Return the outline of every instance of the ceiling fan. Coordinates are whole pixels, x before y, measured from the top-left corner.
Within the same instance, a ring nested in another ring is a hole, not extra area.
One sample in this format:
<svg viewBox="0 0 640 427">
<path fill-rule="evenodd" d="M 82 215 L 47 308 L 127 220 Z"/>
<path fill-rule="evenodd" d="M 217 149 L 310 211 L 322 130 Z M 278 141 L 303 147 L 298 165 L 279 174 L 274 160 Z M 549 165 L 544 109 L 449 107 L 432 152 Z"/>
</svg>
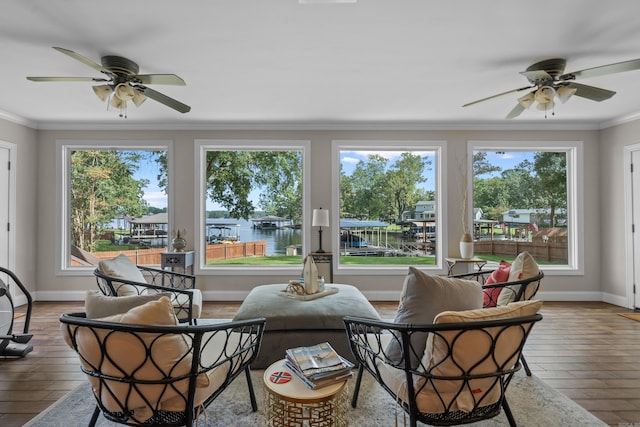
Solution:
<svg viewBox="0 0 640 427">
<path fill-rule="evenodd" d="M 517 117 L 526 109 L 537 102 L 537 108 L 545 112 L 554 110 L 555 100 L 564 103 L 573 95 L 600 102 L 613 96 L 616 92 L 575 82 L 579 78 L 587 78 L 633 70 L 640 69 L 640 59 L 637 59 L 590 68 L 565 74 L 566 59 L 554 58 L 535 63 L 520 73 L 528 79 L 530 85 L 501 93 L 468 103 L 462 106 L 465 107 L 513 93 L 530 89 L 534 89 L 518 99 L 518 103 L 505 118 L 510 119 Z"/>
<path fill-rule="evenodd" d="M 104 74 L 106 77 L 27 77 L 28 80 L 39 82 L 55 82 L 88 81 L 105 83 L 92 87 L 98 98 L 120 111 L 120 116 L 126 118 L 127 101 L 131 100 L 137 107 L 148 97 L 182 113 L 190 112 L 191 107 L 146 86 L 147 84 L 185 85 L 184 80 L 175 74 L 138 74 L 139 70 L 138 64 L 126 58 L 118 56 L 102 56 L 101 65 L 73 51 L 59 47 L 52 48 L 75 59 Z"/>
</svg>

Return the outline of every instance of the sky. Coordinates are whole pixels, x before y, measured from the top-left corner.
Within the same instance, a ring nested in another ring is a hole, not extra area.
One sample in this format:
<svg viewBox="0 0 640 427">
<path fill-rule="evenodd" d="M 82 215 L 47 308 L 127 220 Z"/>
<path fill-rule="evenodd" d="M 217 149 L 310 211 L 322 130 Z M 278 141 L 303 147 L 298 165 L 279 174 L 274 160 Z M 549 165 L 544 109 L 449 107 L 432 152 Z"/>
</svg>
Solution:
<svg viewBox="0 0 640 427">
<path fill-rule="evenodd" d="M 159 172 L 158 164 L 152 160 L 144 160 L 139 169 L 134 175 L 136 179 L 145 179 L 149 180 L 149 184 L 144 190 L 144 198 L 149 205 L 161 209 L 167 207 L 167 197 L 157 184 L 157 176 Z M 353 172 L 357 163 L 362 160 L 366 160 L 370 154 L 377 154 L 382 156 L 389 160 L 389 165 L 393 164 L 400 156 L 403 151 L 341 151 L 340 158 L 344 170 L 347 175 L 351 175 Z M 533 160 L 533 152 L 527 152 L 511 151 L 499 153 L 493 152 L 488 152 L 487 159 L 490 163 L 500 166 L 503 170 L 512 168 L 526 159 Z M 434 190 L 435 180 L 435 171 L 433 170 L 424 172 L 427 180 L 424 184 L 425 190 Z M 221 208 L 208 201 L 207 206 L 207 210 L 219 209 Z M 434 152 L 414 152 L 419 155 L 429 156 L 433 159 Z M 258 191 L 253 191 L 253 197 L 257 203 L 258 195 Z"/>
</svg>

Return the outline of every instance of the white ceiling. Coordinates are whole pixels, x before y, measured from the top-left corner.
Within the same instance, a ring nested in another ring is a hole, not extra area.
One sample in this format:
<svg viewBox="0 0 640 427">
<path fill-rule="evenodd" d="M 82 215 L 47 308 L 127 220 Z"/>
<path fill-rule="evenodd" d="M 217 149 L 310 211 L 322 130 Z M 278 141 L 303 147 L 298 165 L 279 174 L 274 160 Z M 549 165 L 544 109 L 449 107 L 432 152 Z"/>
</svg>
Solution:
<svg viewBox="0 0 640 427">
<path fill-rule="evenodd" d="M 576 97 L 556 107 L 555 116 L 544 119 L 544 113 L 533 108 L 512 121 L 503 119 L 523 93 L 516 93 L 463 109 L 464 103 L 529 84 L 519 73 L 538 60 L 560 57 L 568 59 L 566 72 L 640 58 L 640 3 L 636 0 L 535 0 L 361 0 L 352 4 L 299 4 L 297 0 L 112 0 L 104 3 L 92 0 L 0 0 L 0 116 L 39 128 L 119 126 L 196 128 L 212 126 L 384 126 L 517 126 L 604 127 L 636 117 L 640 111 L 640 70 L 578 81 L 619 92 L 613 98 L 599 103 Z M 149 86 L 193 107 L 184 115 L 150 99 L 139 108 L 131 106 L 125 121 L 94 96 L 90 82 L 39 83 L 28 81 L 26 75 L 102 77 L 97 71 L 51 48 L 65 47 L 99 63 L 101 55 L 120 55 L 138 62 L 141 73 L 174 73 L 186 80 L 187 86 Z"/>
</svg>

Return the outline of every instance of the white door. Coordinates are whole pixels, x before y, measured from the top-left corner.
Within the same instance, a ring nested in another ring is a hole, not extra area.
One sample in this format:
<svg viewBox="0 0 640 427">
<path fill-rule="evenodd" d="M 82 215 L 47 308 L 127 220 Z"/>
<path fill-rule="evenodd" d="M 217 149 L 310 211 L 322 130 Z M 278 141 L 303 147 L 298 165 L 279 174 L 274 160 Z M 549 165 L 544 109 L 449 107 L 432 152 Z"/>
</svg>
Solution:
<svg viewBox="0 0 640 427">
<path fill-rule="evenodd" d="M 10 149 L 0 144 L 0 266 L 11 270 L 10 261 L 10 250 L 11 246 L 10 231 L 11 185 L 10 157 L 11 153 Z M 15 300 L 17 296 L 15 286 L 10 286 L 11 297 Z M 0 278 L 5 284 L 9 283 L 7 275 L 1 274 Z"/>
<path fill-rule="evenodd" d="M 631 172 L 632 210 L 632 238 L 633 246 L 632 250 L 633 262 L 633 276 L 634 308 L 640 308 L 640 151 L 632 151 L 631 156 L 632 174 Z"/>
</svg>

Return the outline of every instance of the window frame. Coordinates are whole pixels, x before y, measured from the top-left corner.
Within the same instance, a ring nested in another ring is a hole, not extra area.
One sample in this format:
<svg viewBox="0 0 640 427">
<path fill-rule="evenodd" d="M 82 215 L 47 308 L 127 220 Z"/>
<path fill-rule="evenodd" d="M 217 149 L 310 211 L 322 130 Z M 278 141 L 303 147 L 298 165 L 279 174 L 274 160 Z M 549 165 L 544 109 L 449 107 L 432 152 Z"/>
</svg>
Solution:
<svg viewBox="0 0 640 427">
<path fill-rule="evenodd" d="M 474 198 L 473 191 L 473 151 L 509 151 L 532 152 L 551 152 L 566 153 L 567 177 L 567 200 L 568 238 L 568 264 L 562 265 L 544 265 L 545 272 L 551 272 L 555 275 L 584 275 L 584 162 L 583 141 L 488 141 L 468 140 L 467 145 L 467 169 L 469 177 L 469 202 L 472 207 Z"/>
<path fill-rule="evenodd" d="M 446 272 L 444 254 L 448 253 L 448 224 L 443 214 L 445 206 L 447 206 L 447 184 L 445 179 L 447 172 L 447 141 L 443 140 L 332 140 L 332 191 L 331 224 L 339 224 L 340 184 L 340 151 L 435 151 L 435 158 L 433 164 L 435 180 L 436 224 L 440 224 L 436 228 L 436 254 L 435 265 L 420 265 L 421 269 L 433 274 L 442 274 Z M 346 266 L 340 264 L 340 248 L 339 227 L 331 226 L 331 250 L 333 254 L 333 268 L 334 274 L 354 275 L 361 275 L 365 272 L 375 271 L 375 275 L 401 275 L 406 274 L 409 265 L 350 265 Z"/>
<path fill-rule="evenodd" d="M 205 256 L 205 231 L 207 189 L 205 184 L 206 180 L 206 152 L 210 150 L 223 151 L 240 151 L 245 150 L 268 151 L 300 151 L 302 156 L 302 220 L 303 224 L 301 233 L 302 243 L 302 254 L 309 253 L 311 239 L 310 178 L 310 158 L 311 140 L 245 140 L 223 139 L 194 139 L 195 171 L 195 187 L 196 191 L 195 210 L 195 228 L 194 246 L 196 250 L 196 257 L 195 268 L 196 274 L 207 275 L 260 275 L 268 276 L 283 275 L 299 277 L 302 265 L 217 265 L 207 266 Z"/>
<path fill-rule="evenodd" d="M 71 168 L 70 157 L 73 151 L 87 150 L 156 151 L 167 151 L 167 195 L 168 229 L 172 229 L 173 207 L 172 203 L 173 185 L 173 140 L 166 140 L 155 139 L 151 140 L 56 140 L 56 191 L 57 195 L 56 208 L 56 231 L 60 244 L 56 253 L 56 276 L 84 276 L 95 269 L 95 266 L 69 266 L 70 254 L 70 220 L 71 180 L 70 174 Z"/>
</svg>

